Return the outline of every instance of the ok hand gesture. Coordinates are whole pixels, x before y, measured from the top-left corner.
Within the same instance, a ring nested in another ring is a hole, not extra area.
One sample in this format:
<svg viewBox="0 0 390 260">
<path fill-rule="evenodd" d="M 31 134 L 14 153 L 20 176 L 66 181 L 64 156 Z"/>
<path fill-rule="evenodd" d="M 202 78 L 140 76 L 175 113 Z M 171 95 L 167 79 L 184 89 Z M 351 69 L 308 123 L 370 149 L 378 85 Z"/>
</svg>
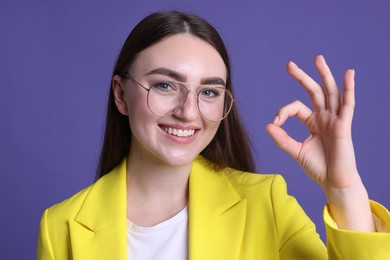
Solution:
<svg viewBox="0 0 390 260">
<path fill-rule="evenodd" d="M 310 96 L 313 106 L 313 110 L 299 101 L 295 101 L 281 108 L 278 112 L 272 124 L 267 125 L 267 130 L 277 145 L 301 165 L 305 172 L 322 187 L 327 196 L 330 209 L 332 215 L 338 225 L 346 228 L 370 231 L 374 229 L 366 191 L 362 183 L 357 170 L 351 132 L 351 127 L 355 104 L 354 91 L 354 70 L 347 70 L 344 77 L 344 90 L 341 94 L 333 76 L 323 56 L 316 56 L 315 65 L 323 82 L 323 87 L 315 81 L 296 65 L 292 62 L 288 62 L 287 69 L 288 73 L 301 84 Z M 292 138 L 281 128 L 289 117 L 295 117 L 306 124 L 310 134 L 303 142 L 299 142 Z M 353 215 L 360 214 L 359 220 Z M 367 218 L 362 221 L 361 214 Z"/>
</svg>

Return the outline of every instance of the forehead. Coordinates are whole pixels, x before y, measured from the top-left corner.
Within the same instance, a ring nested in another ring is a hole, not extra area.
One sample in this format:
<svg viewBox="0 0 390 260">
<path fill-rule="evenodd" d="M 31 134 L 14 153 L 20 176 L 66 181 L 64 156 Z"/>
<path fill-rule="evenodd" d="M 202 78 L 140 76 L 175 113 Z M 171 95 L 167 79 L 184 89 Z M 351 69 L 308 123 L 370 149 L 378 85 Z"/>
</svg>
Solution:
<svg viewBox="0 0 390 260">
<path fill-rule="evenodd" d="M 131 72 L 135 75 L 141 76 L 146 74 L 150 71 L 159 68 L 166 68 L 171 69 L 186 76 L 187 78 L 195 80 L 198 78 L 209 77 L 220 77 L 226 79 L 227 74 L 226 67 L 220 55 L 215 48 L 203 40 L 190 34 L 175 34 L 177 35 L 170 36 L 156 43 L 139 53 L 131 66 Z"/>
</svg>

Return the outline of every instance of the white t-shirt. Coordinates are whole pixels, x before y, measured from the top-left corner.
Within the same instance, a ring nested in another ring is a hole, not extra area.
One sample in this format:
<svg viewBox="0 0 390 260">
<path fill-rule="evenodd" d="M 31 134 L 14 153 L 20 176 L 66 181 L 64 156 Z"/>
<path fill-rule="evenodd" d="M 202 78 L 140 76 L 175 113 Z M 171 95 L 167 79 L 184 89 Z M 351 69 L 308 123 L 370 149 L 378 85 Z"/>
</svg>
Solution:
<svg viewBox="0 0 390 260">
<path fill-rule="evenodd" d="M 172 260 L 170 259 L 179 260 L 186 260 L 188 257 L 188 211 L 187 206 L 173 217 L 163 222 L 151 227 L 143 227 L 135 225 L 129 220 L 127 220 L 128 226 L 127 244 L 128 251 L 127 249 L 128 260 Z"/>
</svg>

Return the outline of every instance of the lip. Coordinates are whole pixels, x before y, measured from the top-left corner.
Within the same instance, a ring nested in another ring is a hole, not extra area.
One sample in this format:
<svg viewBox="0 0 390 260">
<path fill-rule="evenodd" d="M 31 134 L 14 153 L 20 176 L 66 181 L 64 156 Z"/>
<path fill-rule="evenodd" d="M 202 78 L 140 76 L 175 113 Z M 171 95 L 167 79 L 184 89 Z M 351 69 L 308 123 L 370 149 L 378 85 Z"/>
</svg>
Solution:
<svg viewBox="0 0 390 260">
<path fill-rule="evenodd" d="M 200 128 L 193 126 L 185 126 L 173 124 L 158 124 L 158 126 L 160 130 L 168 139 L 180 144 L 188 144 L 193 142 L 196 138 L 200 130 Z M 170 128 L 180 130 L 193 130 L 195 131 L 193 135 L 191 136 L 178 136 L 167 133 L 164 129 L 165 128 Z"/>
</svg>

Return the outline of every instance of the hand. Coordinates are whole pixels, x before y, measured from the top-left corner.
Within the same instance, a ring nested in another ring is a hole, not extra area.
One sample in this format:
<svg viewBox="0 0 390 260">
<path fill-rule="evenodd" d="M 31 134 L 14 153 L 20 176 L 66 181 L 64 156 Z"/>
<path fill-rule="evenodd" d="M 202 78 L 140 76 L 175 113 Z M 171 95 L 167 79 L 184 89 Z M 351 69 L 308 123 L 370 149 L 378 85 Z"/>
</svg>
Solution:
<svg viewBox="0 0 390 260">
<path fill-rule="evenodd" d="M 314 107 L 314 111 L 299 101 L 295 101 L 279 110 L 273 123 L 267 126 L 267 130 L 278 146 L 286 152 L 302 166 L 305 172 L 325 189 L 329 187 L 340 188 L 346 188 L 356 184 L 360 179 L 357 170 L 351 134 L 351 128 L 355 102 L 354 97 L 354 70 L 347 70 L 344 79 L 344 93 L 341 95 L 330 70 L 322 56 L 317 56 L 315 60 L 315 64 L 323 83 L 324 89 L 302 70 L 296 66 L 293 62 L 289 62 L 287 66 L 287 70 L 290 75 L 299 82 L 302 86 L 309 94 Z M 310 134 L 304 142 L 299 142 L 290 137 L 281 127 L 289 117 L 296 117 L 307 125 Z"/>
<path fill-rule="evenodd" d="M 333 76 L 323 56 L 316 56 L 315 63 L 323 84 L 323 88 L 292 62 L 288 63 L 287 68 L 288 73 L 302 85 L 309 95 L 314 108 L 313 111 L 299 100 L 285 106 L 279 110 L 272 124 L 267 125 L 266 129 L 278 146 L 286 152 L 301 165 L 305 172 L 322 187 L 327 197 L 330 213 L 340 228 L 363 231 L 375 231 L 367 193 L 358 173 L 356 164 L 351 132 L 351 128 L 355 104 L 354 91 L 354 70 L 347 70 L 344 76 L 344 93 L 340 93 Z M 306 124 L 310 134 L 303 142 L 298 142 L 288 135 L 281 127 L 289 117 L 295 117 Z"/>
</svg>

